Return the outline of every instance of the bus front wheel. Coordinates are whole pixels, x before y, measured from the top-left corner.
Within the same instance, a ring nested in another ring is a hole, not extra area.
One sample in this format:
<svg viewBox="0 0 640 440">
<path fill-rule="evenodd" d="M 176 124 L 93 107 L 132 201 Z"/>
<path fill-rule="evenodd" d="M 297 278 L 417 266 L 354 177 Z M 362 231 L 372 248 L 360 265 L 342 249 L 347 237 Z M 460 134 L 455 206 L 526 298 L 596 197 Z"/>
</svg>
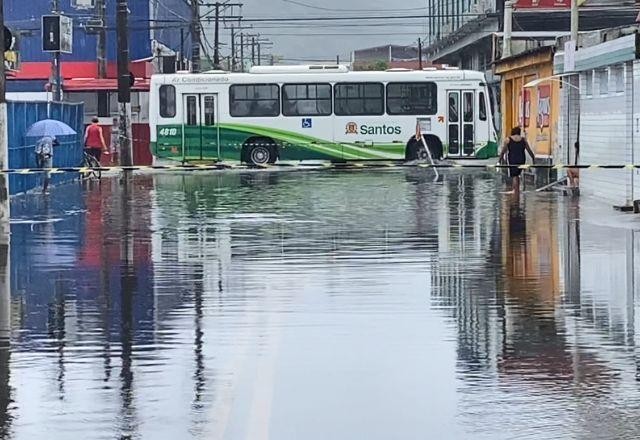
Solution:
<svg viewBox="0 0 640 440">
<path fill-rule="evenodd" d="M 406 147 L 405 154 L 405 160 L 407 161 L 424 160 L 428 159 L 428 154 L 421 142 L 419 142 L 413 139 L 408 142 Z"/>
</svg>

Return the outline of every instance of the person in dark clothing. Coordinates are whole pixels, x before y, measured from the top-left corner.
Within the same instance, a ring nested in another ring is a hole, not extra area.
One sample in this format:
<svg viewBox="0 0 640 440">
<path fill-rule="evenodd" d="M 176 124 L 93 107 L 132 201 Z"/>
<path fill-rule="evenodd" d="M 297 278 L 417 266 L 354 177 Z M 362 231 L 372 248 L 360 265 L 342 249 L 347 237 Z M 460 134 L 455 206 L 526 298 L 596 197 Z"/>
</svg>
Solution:
<svg viewBox="0 0 640 440">
<path fill-rule="evenodd" d="M 509 165 L 509 175 L 512 179 L 512 190 L 514 193 L 518 193 L 520 189 L 520 177 L 522 170 L 518 167 L 526 163 L 525 150 L 533 160 L 535 160 L 535 156 L 526 139 L 522 135 L 520 127 L 514 127 L 511 132 L 511 136 L 508 137 L 503 144 L 499 157 L 501 163 L 505 163 L 505 157 L 506 159 L 506 164 Z"/>
</svg>

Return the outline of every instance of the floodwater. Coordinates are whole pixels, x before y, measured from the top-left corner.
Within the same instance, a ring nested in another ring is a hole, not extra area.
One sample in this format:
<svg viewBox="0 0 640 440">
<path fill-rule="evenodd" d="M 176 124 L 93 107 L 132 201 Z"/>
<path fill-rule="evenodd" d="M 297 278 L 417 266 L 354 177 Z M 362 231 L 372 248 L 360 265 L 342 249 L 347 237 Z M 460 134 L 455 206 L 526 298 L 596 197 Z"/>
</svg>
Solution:
<svg viewBox="0 0 640 440">
<path fill-rule="evenodd" d="M 616 215 L 609 207 L 552 194 L 525 193 L 519 201 L 505 194 L 498 174 L 449 170 L 435 182 L 432 169 L 307 172 L 236 172 L 139 175 L 126 190 L 115 177 L 83 187 L 76 183 L 54 188 L 50 197 L 34 194 L 13 199 L 10 256 L 10 349 L 0 350 L 0 437 L 14 439 L 245 439 L 249 440 L 529 439 L 640 439 L 640 361 L 639 357 L 640 221 Z"/>
</svg>

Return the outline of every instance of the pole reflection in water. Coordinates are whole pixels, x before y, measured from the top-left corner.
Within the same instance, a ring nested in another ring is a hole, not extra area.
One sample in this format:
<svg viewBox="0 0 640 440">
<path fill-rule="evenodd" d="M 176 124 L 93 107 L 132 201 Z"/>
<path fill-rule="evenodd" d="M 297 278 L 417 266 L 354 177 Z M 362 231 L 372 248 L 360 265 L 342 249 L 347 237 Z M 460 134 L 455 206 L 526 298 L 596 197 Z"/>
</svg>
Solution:
<svg viewBox="0 0 640 440">
<path fill-rule="evenodd" d="M 10 369 L 11 357 L 11 347 L 10 340 L 11 330 L 10 263 L 10 234 L 9 213 L 9 205 L 6 195 L 7 176 L 3 174 L 0 178 L 0 231 L 0 439 L 10 438 L 12 430 L 11 426 L 13 417 L 10 411 L 13 397 L 10 383 L 11 377 Z"/>
<path fill-rule="evenodd" d="M 133 221 L 131 207 L 134 202 L 132 195 L 133 177 L 126 171 L 122 177 L 121 196 L 121 204 L 120 208 L 122 215 L 120 236 L 122 241 L 122 245 L 120 258 L 121 264 L 121 272 L 120 276 L 121 284 L 121 327 L 120 331 L 121 343 L 121 370 L 120 374 L 121 386 L 121 426 L 122 424 L 120 438 L 125 439 L 136 438 L 138 424 L 135 405 L 135 395 L 133 365 L 133 343 L 135 331 L 133 312 L 137 288 L 136 273 L 134 263 L 134 249 L 135 243 L 131 223 Z"/>
<path fill-rule="evenodd" d="M 15 198 L 10 265 L 0 257 L 0 281 L 11 282 L 11 297 L 0 297 L 0 328 L 8 337 L 10 308 L 13 328 L 11 349 L 0 351 L 0 436 L 18 439 L 47 438 L 53 425 L 61 438 L 246 439 L 460 438 L 479 439 L 541 438 L 634 439 L 640 436 L 635 420 L 638 406 L 637 303 L 639 234 L 634 226 L 597 205 L 548 194 L 525 193 L 518 199 L 503 195 L 496 174 L 445 170 L 437 183 L 427 169 L 350 172 L 237 172 L 137 176 L 123 185 L 106 177 L 92 186 L 67 185 L 53 189 L 47 207 L 35 194 Z"/>
</svg>

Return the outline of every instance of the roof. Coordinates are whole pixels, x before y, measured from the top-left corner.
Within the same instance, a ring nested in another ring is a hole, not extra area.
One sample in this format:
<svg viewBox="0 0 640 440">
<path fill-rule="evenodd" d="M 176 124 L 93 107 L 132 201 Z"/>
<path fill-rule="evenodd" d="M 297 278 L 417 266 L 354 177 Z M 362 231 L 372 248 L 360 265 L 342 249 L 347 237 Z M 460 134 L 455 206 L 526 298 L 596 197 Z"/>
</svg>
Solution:
<svg viewBox="0 0 640 440">
<path fill-rule="evenodd" d="M 433 70 L 379 71 L 322 72 L 318 73 L 275 73 L 271 74 L 239 73 L 225 73 L 193 74 L 182 73 L 153 75 L 152 83 L 175 84 L 220 84 L 267 83 L 280 83 L 284 81 L 311 82 L 346 82 L 358 79 L 381 82 L 386 81 L 426 81 L 430 80 L 451 81 L 485 81 L 484 73 L 475 71 L 452 69 L 443 70 L 434 68 Z"/>
<path fill-rule="evenodd" d="M 555 52 L 555 45 L 547 45 L 527 50 L 523 52 L 498 60 L 494 61 L 494 65 L 498 66 L 507 63 L 521 59 L 526 58 L 532 57 L 536 55 L 543 55 L 548 54 L 551 56 L 550 61 L 553 59 L 552 57 Z"/>
</svg>

